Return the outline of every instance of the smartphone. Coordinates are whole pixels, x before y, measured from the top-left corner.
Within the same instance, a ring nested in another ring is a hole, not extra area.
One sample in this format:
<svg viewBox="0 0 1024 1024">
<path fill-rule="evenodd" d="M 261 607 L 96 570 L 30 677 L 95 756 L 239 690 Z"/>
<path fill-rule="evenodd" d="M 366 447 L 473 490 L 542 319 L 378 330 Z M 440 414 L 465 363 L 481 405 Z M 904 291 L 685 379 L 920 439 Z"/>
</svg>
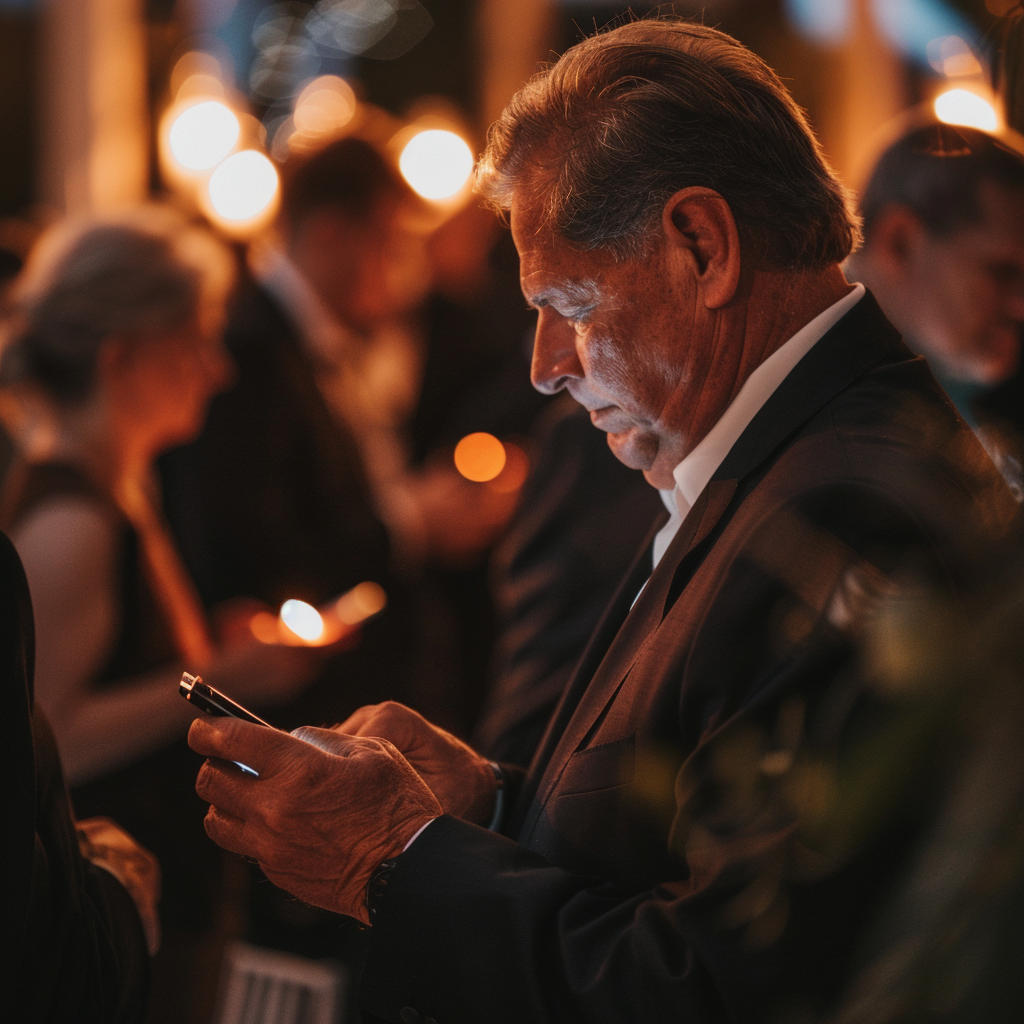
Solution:
<svg viewBox="0 0 1024 1024">
<path fill-rule="evenodd" d="M 270 728 L 275 728 L 267 722 L 203 681 L 201 677 L 184 671 L 179 686 L 179 694 L 200 710 L 214 717 L 232 717 Z M 258 772 L 239 762 L 233 762 L 245 772 L 258 777 Z"/>
</svg>

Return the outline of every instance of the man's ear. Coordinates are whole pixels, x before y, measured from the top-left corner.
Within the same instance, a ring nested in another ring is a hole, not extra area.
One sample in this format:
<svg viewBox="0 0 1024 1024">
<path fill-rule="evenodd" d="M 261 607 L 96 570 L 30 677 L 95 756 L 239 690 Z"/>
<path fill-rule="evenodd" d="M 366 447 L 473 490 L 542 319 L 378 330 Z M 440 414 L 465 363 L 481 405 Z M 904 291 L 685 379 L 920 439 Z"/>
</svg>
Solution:
<svg viewBox="0 0 1024 1024">
<path fill-rule="evenodd" d="M 735 220 L 726 200 L 717 192 L 703 187 L 690 187 L 676 192 L 663 207 L 663 229 L 672 249 L 681 257 L 691 262 L 704 304 L 708 309 L 718 309 L 728 304 L 736 294 L 740 282 L 741 256 L 739 235 Z"/>
<path fill-rule="evenodd" d="M 918 216 L 908 207 L 898 204 L 890 204 L 878 212 L 873 221 L 870 238 L 867 247 L 885 272 L 895 275 L 905 275 L 910 271 L 926 235 L 925 226 Z"/>
</svg>

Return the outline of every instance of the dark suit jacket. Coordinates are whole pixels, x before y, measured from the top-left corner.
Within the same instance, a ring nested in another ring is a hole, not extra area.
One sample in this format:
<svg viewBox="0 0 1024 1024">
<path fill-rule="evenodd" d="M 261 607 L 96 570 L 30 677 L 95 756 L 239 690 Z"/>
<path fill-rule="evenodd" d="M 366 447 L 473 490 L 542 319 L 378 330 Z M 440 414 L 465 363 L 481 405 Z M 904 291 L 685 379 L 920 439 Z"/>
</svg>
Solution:
<svg viewBox="0 0 1024 1024">
<path fill-rule="evenodd" d="M 493 588 L 498 615 L 498 632 L 490 692 L 472 741 L 476 749 L 495 760 L 524 766 L 530 763 L 552 713 L 588 641 L 642 540 L 666 510 L 656 490 L 616 459 L 608 447 L 605 434 L 593 427 L 587 412 L 566 394 L 550 411 L 538 442 L 535 462 L 510 527 L 492 559 Z"/>
<path fill-rule="evenodd" d="M 920 828 L 935 765 L 924 767 L 905 741 L 893 757 L 885 737 L 900 737 L 900 703 L 885 689 L 885 645 L 872 666 L 857 643 L 884 595 L 912 580 L 948 585 L 966 575 L 973 553 L 965 539 L 979 530 L 982 513 L 1005 508 L 1007 497 L 990 464 L 919 358 L 912 356 L 868 295 L 813 348 L 763 407 L 706 487 L 632 610 L 629 606 L 647 574 L 646 550 L 616 596 L 556 711 L 513 813 L 508 839 L 446 816 L 433 823 L 398 861 L 376 906 L 362 1000 L 365 1010 L 391 1021 L 701 1022 L 806 1019 L 834 1004 L 855 966 L 859 935 L 898 874 Z"/>
<path fill-rule="evenodd" d="M 89 1024 L 128 1024 L 142 1019 L 148 976 L 148 962 L 140 921 L 130 897 L 112 875 L 85 862 L 80 856 L 68 796 L 53 736 L 43 716 L 33 706 L 34 634 L 28 588 L 19 558 L 9 540 L 0 533 L 0 685 L 5 709 L 0 717 L 0 755 L 3 759 L 3 855 L 0 859 L 3 923 L 0 929 L 0 1002 L 6 1019 L 27 1024 L 74 1021 Z"/>
</svg>

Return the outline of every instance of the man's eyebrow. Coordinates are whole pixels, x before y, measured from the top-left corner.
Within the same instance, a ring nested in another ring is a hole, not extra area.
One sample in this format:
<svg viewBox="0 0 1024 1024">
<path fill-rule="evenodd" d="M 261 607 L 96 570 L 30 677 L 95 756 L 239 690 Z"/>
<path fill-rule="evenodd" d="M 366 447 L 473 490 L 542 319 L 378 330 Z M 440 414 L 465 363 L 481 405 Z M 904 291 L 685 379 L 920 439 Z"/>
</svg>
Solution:
<svg viewBox="0 0 1024 1024">
<path fill-rule="evenodd" d="M 549 305 L 553 299 L 560 299 L 570 307 L 579 308 L 590 306 L 594 300 L 595 283 L 589 279 L 560 281 L 558 285 L 546 288 L 532 295 L 526 297 L 527 306 L 534 309 L 540 309 Z"/>
</svg>

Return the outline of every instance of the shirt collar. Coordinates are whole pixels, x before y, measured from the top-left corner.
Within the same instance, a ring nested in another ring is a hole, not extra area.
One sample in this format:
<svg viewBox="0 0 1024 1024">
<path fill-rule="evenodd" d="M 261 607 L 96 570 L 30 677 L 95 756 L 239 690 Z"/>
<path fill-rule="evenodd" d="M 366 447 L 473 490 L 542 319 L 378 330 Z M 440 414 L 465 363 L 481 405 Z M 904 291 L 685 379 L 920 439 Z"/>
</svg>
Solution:
<svg viewBox="0 0 1024 1024">
<path fill-rule="evenodd" d="M 752 372 L 726 410 L 709 432 L 674 469 L 675 488 L 658 491 L 671 517 L 654 539 L 653 558 L 655 568 L 674 537 L 686 515 L 745 429 L 786 377 L 819 340 L 864 297 L 865 285 L 857 283 L 850 292 L 804 326 Z"/>
<path fill-rule="evenodd" d="M 732 447 L 760 409 L 797 364 L 824 335 L 859 302 L 865 293 L 865 286 L 858 282 L 848 294 L 814 318 L 781 346 L 752 372 L 723 414 L 708 433 L 673 470 L 676 488 L 659 492 L 668 510 L 684 515 L 694 503 Z"/>
</svg>

